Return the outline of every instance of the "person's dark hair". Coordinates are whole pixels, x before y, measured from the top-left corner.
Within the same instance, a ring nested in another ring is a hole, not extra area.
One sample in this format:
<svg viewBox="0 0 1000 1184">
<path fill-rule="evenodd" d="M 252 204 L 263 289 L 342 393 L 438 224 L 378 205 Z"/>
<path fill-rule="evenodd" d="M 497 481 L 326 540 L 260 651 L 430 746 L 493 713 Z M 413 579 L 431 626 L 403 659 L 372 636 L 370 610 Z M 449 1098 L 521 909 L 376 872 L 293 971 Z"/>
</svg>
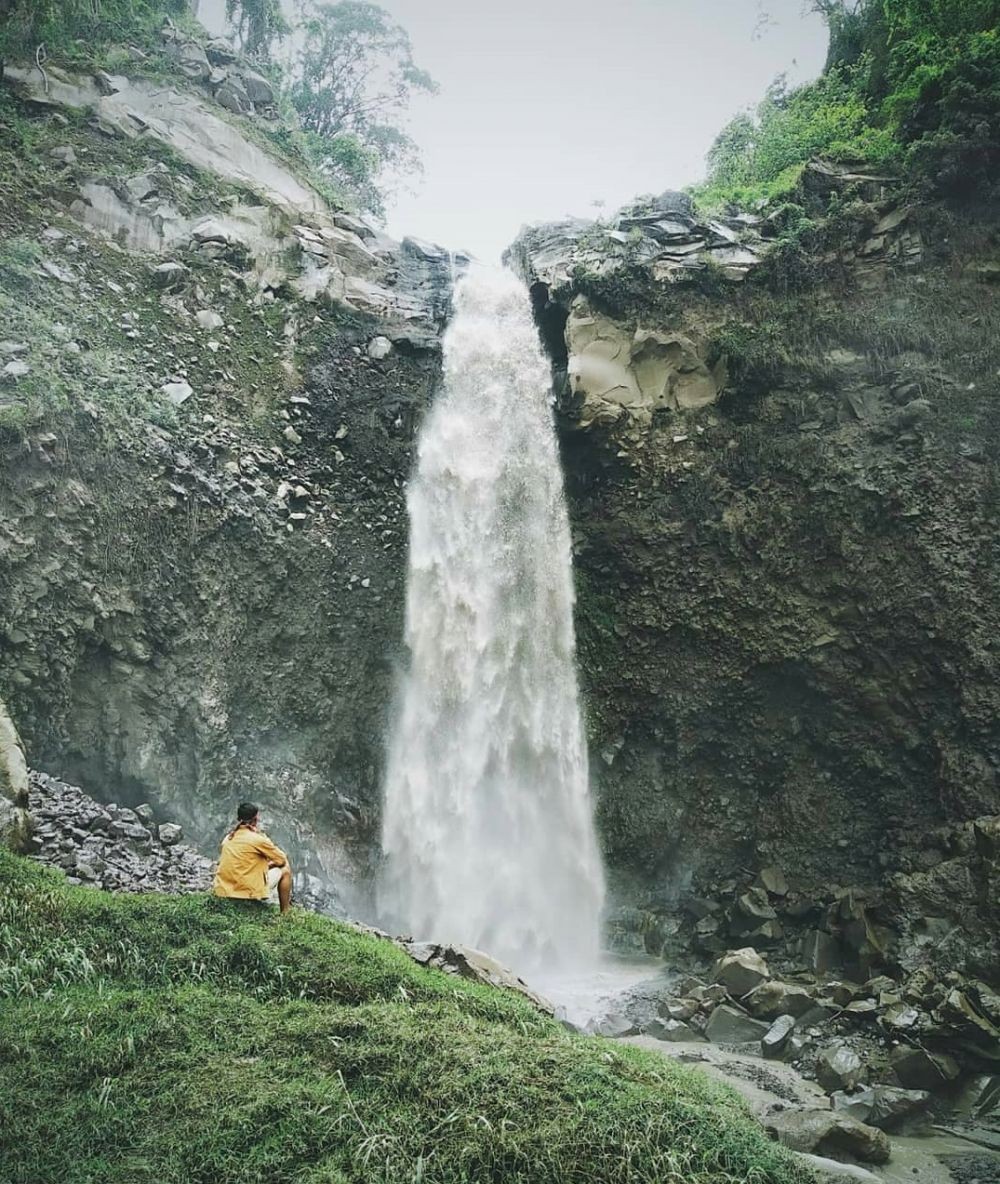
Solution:
<svg viewBox="0 0 1000 1184">
<path fill-rule="evenodd" d="M 237 818 L 239 822 L 250 822 L 260 812 L 257 806 L 248 802 L 242 802 L 237 809 Z"/>
</svg>

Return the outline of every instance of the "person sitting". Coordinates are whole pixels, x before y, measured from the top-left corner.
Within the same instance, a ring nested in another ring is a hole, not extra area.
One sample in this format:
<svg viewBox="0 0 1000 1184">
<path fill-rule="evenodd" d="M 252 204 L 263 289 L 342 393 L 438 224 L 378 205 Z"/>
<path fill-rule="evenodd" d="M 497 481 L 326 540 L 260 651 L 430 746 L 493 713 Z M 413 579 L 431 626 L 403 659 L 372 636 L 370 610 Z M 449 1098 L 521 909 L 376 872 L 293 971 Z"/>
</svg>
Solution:
<svg viewBox="0 0 1000 1184">
<path fill-rule="evenodd" d="M 287 913 L 291 904 L 292 875 L 287 857 L 259 828 L 260 812 L 256 805 L 245 802 L 238 805 L 236 826 L 222 839 L 220 857 L 212 889 L 216 896 L 237 899 L 266 900 L 273 889 L 277 889 L 281 913 Z"/>
</svg>

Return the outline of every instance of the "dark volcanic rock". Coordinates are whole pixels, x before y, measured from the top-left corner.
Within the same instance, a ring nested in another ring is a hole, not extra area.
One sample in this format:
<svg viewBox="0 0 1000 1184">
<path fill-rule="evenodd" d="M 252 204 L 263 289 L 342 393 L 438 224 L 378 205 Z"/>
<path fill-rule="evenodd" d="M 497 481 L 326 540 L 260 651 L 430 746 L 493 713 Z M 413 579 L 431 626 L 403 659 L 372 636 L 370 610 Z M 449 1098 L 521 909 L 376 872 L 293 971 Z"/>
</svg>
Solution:
<svg viewBox="0 0 1000 1184">
<path fill-rule="evenodd" d="M 721 1004 L 712 1011 L 705 1030 L 706 1037 L 715 1043 L 744 1043 L 761 1041 L 769 1029 L 769 1025 L 753 1019 L 730 1005 Z"/>
<path fill-rule="evenodd" d="M 827 1110 L 812 1110 L 798 1109 L 772 1115 L 765 1120 L 765 1125 L 771 1135 L 793 1150 L 838 1158 L 849 1156 L 862 1162 L 880 1164 L 887 1162 L 890 1157 L 890 1142 L 884 1132 L 860 1122 L 843 1113 Z"/>
</svg>

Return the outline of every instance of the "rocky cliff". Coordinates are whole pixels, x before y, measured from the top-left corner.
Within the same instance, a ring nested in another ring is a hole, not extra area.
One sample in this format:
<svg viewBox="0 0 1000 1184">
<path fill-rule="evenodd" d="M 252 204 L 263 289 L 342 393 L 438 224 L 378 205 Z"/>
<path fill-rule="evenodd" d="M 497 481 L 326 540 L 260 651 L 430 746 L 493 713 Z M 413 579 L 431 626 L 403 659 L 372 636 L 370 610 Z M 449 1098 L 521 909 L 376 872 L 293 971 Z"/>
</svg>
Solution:
<svg viewBox="0 0 1000 1184">
<path fill-rule="evenodd" d="M 527 228 L 509 256 L 526 280 L 553 366 L 576 553 L 579 642 L 603 845 L 617 900 L 615 940 L 656 953 L 714 955 L 738 940 L 811 966 L 952 965 L 995 979 L 998 742 L 995 639 L 1000 605 L 996 574 L 998 247 L 992 206 L 951 208 L 904 193 L 895 180 L 814 161 L 793 204 L 708 218 L 677 193 L 646 200 L 605 221 Z M 451 300 L 448 252 L 410 240 L 399 245 L 329 201 L 289 146 L 268 82 L 224 45 L 167 28 L 153 61 L 123 49 L 121 72 L 81 76 L 7 63 L 1 97 L 0 305 L 6 322 L 0 349 L 0 580 L 4 601 L 0 690 L 34 765 L 83 783 L 92 794 L 177 817 L 194 843 L 215 835 L 237 795 L 260 799 L 281 842 L 360 907 L 376 844 L 384 727 L 400 642 L 405 538 L 403 495 L 416 425 L 439 377 L 439 336 Z"/>
<path fill-rule="evenodd" d="M 405 522 L 402 492 L 416 423 L 438 380 L 440 329 L 450 301 L 451 260 L 443 250 L 411 240 L 399 244 L 329 202 L 282 144 L 269 84 L 224 46 L 183 36 L 168 26 L 156 69 L 135 60 L 119 75 L 76 76 L 7 64 L 0 111 L 4 155 L 0 298 L 5 321 L 0 348 L 0 582 L 3 592 L 0 686 L 34 766 L 79 779 L 103 799 L 150 803 L 181 821 L 195 841 L 213 840 L 237 796 L 260 800 L 278 838 L 346 892 L 363 882 L 375 842 L 383 731 L 400 639 Z"/>
<path fill-rule="evenodd" d="M 576 551 L 579 642 L 606 859 L 615 876 L 621 941 L 653 950 L 716 952 L 734 943 L 781 949 L 809 969 L 927 963 L 996 977 L 995 911 L 998 743 L 997 409 L 1000 250 L 993 206 L 950 208 L 905 196 L 893 180 L 815 162 L 806 172 L 796 204 L 706 221 L 678 193 L 647 200 L 607 221 L 525 228 L 508 256 L 527 281 L 553 363 Z"/>
</svg>

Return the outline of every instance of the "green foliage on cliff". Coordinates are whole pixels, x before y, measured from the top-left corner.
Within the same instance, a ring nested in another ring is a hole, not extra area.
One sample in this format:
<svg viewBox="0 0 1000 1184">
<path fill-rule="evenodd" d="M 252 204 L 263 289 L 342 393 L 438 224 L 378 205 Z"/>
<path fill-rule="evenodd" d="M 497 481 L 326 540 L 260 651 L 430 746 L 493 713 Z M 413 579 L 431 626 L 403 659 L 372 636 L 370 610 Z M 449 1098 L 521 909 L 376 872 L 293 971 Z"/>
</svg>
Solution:
<svg viewBox="0 0 1000 1184">
<path fill-rule="evenodd" d="M 415 64 L 409 36 L 380 6 L 360 0 L 343 0 L 334 4 L 304 3 L 298 31 L 302 41 L 288 93 L 323 172 L 341 187 L 354 194 L 362 207 L 380 215 L 383 211 L 385 177 L 419 170 L 417 147 L 399 123 L 414 94 L 436 92 L 437 87 L 430 75 Z"/>
<path fill-rule="evenodd" d="M 826 17 L 832 35 L 826 72 L 815 82 L 790 90 L 779 79 L 753 113 L 739 113 L 718 136 L 708 156 L 708 178 L 696 195 L 708 208 L 732 201 L 745 205 L 791 192 L 804 163 L 813 155 L 906 171 L 947 191 L 968 191 L 1000 174 L 1000 1 L 989 0 L 814 0 L 814 7 Z"/>
<path fill-rule="evenodd" d="M 41 59 L 59 53 L 72 56 L 77 50 L 92 51 L 95 46 L 133 38 L 144 39 L 160 26 L 166 16 L 176 20 L 188 14 L 188 0 L 0 0 L 0 57 L 34 58 L 37 52 Z"/>
<path fill-rule="evenodd" d="M 239 39 L 243 49 L 249 56 L 260 59 L 267 59 L 275 42 L 288 34 L 291 29 L 283 13 L 280 0 L 226 0 L 226 14 Z"/>
<path fill-rule="evenodd" d="M 121 897 L 63 886 L 60 877 L 0 851 L 0 1067 L 0 1125 L 18 1134 L 5 1145 L 5 1179 L 12 1184 L 216 1184 L 340 1184 L 381 1181 L 453 1184 L 484 1180 L 537 1184 L 598 1180 L 619 1184 L 806 1184 L 810 1174 L 765 1137 L 730 1091 L 673 1062 L 623 1046 L 571 1035 L 517 996 L 422 969 L 395 946 L 318 916 L 295 912 L 288 918 L 204 897 Z"/>
</svg>

